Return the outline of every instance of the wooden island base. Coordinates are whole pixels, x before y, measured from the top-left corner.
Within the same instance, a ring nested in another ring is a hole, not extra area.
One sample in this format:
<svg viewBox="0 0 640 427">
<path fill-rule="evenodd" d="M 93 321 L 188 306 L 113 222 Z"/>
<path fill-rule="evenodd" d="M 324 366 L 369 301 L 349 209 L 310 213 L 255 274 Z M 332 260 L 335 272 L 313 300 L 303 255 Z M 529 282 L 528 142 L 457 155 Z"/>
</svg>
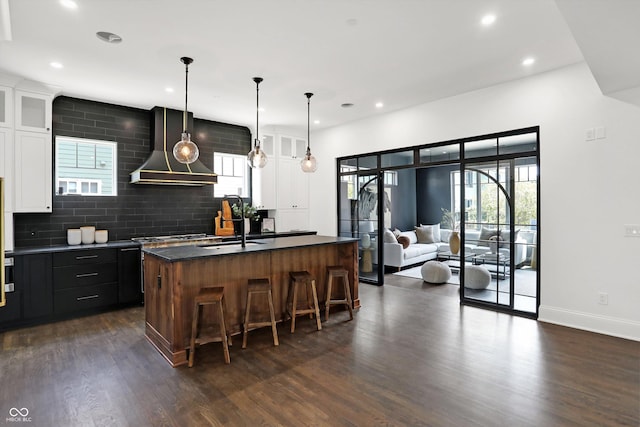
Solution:
<svg viewBox="0 0 640 427">
<path fill-rule="evenodd" d="M 211 256 L 172 260 L 154 254 L 152 250 L 145 253 L 144 268 L 146 325 L 145 335 L 173 367 L 187 363 L 194 298 L 202 287 L 224 286 L 227 325 L 233 335 L 241 334 L 246 301 L 247 283 L 250 278 L 267 278 L 271 279 L 275 314 L 278 322 L 286 320 L 285 312 L 290 271 L 307 270 L 316 278 L 318 297 L 323 307 L 325 298 L 326 266 L 340 265 L 349 271 L 349 279 L 354 308 L 360 308 L 358 292 L 358 262 L 357 241 L 349 240 L 272 250 L 266 245 L 258 250 L 226 254 L 216 254 L 216 249 L 209 249 Z M 257 297 L 252 304 L 252 316 L 269 318 L 268 304 Z M 204 327 L 215 318 L 209 307 L 204 307 L 202 320 Z"/>
</svg>

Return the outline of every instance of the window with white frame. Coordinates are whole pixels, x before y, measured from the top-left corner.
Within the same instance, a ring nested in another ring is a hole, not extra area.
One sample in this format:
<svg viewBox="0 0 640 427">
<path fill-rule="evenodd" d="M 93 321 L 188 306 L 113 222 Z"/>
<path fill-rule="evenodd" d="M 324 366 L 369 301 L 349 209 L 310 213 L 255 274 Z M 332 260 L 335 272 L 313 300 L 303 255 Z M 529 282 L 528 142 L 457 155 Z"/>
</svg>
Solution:
<svg viewBox="0 0 640 427">
<path fill-rule="evenodd" d="M 217 183 L 214 187 L 214 197 L 222 197 L 230 194 L 239 195 L 242 197 L 249 197 L 248 172 L 248 167 L 245 155 L 239 155 L 216 152 L 214 154 L 214 171 L 217 175 Z"/>
<path fill-rule="evenodd" d="M 62 136 L 56 136 L 55 140 L 56 148 L 55 164 L 56 186 L 56 193 L 60 195 L 71 194 L 93 196 L 117 196 L 117 143 L 112 141 L 104 141 Z"/>
</svg>

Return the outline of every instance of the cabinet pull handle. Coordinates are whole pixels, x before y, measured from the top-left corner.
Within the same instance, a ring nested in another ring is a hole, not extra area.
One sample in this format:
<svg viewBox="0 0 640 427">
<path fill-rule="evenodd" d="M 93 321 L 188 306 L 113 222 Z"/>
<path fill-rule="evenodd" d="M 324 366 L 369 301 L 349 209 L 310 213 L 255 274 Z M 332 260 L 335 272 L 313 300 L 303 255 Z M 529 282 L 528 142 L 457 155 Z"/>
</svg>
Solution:
<svg viewBox="0 0 640 427">
<path fill-rule="evenodd" d="M 136 251 L 140 249 L 136 247 L 137 248 L 126 248 L 120 249 L 121 252 L 132 251 Z"/>
<path fill-rule="evenodd" d="M 76 274 L 76 278 L 80 278 L 94 276 L 98 276 L 99 273 L 95 272 L 94 273 L 78 274 Z"/>
<path fill-rule="evenodd" d="M 81 297 L 77 297 L 76 300 L 78 301 L 97 298 L 99 297 L 99 294 L 94 294 L 96 295 L 92 295 Z"/>
<path fill-rule="evenodd" d="M 99 256 L 97 255 L 89 255 L 87 256 L 76 256 L 76 260 L 87 259 L 97 258 Z"/>
</svg>

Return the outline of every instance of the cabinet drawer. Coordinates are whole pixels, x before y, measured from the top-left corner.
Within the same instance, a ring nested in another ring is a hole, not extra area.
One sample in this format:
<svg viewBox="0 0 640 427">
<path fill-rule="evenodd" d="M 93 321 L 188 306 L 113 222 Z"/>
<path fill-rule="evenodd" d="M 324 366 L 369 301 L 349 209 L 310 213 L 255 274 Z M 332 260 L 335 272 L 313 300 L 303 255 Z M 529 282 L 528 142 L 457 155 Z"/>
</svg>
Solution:
<svg viewBox="0 0 640 427">
<path fill-rule="evenodd" d="M 117 251 L 114 249 L 90 249 L 88 250 L 73 250 L 65 252 L 57 252 L 53 254 L 53 267 L 76 265 L 117 262 Z"/>
<path fill-rule="evenodd" d="M 118 270 L 117 263 L 79 265 L 60 267 L 55 267 L 54 270 L 53 286 L 54 290 L 58 290 L 77 287 L 81 287 L 107 283 L 112 282 L 117 282 L 118 278 Z"/>
<path fill-rule="evenodd" d="M 117 303 L 117 298 L 118 292 L 117 287 L 117 283 L 110 283 L 99 285 L 67 289 L 54 292 L 54 313 L 59 314 L 112 305 Z"/>
</svg>

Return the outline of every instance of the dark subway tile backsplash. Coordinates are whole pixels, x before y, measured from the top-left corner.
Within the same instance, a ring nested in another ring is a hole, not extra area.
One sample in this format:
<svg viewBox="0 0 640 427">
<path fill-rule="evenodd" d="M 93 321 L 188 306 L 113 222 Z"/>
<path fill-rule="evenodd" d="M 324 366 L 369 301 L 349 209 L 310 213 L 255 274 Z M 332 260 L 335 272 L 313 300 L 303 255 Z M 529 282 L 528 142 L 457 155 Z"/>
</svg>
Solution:
<svg viewBox="0 0 640 427">
<path fill-rule="evenodd" d="M 15 232 L 15 244 L 16 248 L 66 244 L 66 229 L 88 225 L 109 230 L 109 240 L 123 240 L 141 236 L 194 233 L 213 234 L 213 219 L 220 206 L 220 200 L 213 197 L 212 186 L 198 187 L 140 185 L 129 184 L 130 173 L 145 162 L 151 150 L 150 131 L 152 116 L 151 111 L 67 97 L 57 97 L 53 104 L 53 139 L 57 135 L 112 141 L 118 142 L 118 195 L 114 197 L 64 195 L 53 195 L 53 210 L 51 214 L 40 213 L 14 214 Z M 249 128 L 195 118 L 193 133 L 200 151 L 200 161 L 213 170 L 213 152 L 220 151 L 236 154 L 247 154 L 251 148 L 251 136 Z M 55 176 L 53 184 L 55 190 Z"/>
</svg>

